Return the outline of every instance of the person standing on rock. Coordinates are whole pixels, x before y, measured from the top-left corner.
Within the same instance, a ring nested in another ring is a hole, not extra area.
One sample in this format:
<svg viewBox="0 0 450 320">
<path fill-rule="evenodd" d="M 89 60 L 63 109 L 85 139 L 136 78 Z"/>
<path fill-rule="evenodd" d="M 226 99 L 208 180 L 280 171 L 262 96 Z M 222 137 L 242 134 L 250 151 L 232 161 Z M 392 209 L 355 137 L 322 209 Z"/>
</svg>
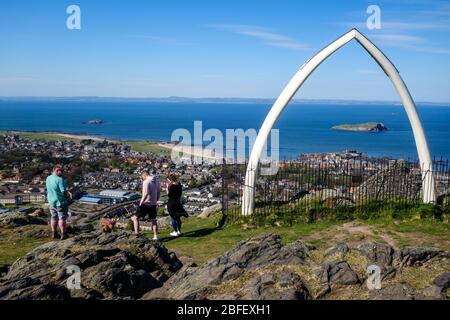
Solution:
<svg viewBox="0 0 450 320">
<path fill-rule="evenodd" d="M 140 201 L 139 206 L 135 214 L 131 218 L 133 222 L 134 227 L 134 231 L 137 235 L 140 230 L 140 224 L 139 219 L 144 217 L 148 215 L 150 219 L 152 224 L 153 235 L 153 240 L 158 240 L 157 234 L 158 230 L 157 225 L 157 201 L 159 201 L 160 195 L 160 183 L 155 171 L 153 171 L 151 175 L 146 169 L 142 174 L 143 183 L 142 186 L 142 196 Z"/>
<path fill-rule="evenodd" d="M 53 169 L 52 174 L 46 178 L 47 199 L 51 215 L 51 219 L 50 223 L 52 235 L 52 238 L 55 239 L 58 235 L 57 231 L 58 225 L 61 233 L 61 241 L 67 237 L 66 232 L 66 221 L 68 217 L 69 201 L 72 197 L 71 193 L 68 190 L 66 181 L 62 177 L 63 173 L 63 169 L 61 165 L 56 165 Z"/>
<path fill-rule="evenodd" d="M 167 189 L 166 189 L 168 196 L 167 208 L 172 221 L 172 226 L 174 230 L 170 235 L 176 237 L 181 235 L 181 224 L 182 226 L 181 216 L 189 216 L 183 207 L 181 202 L 182 190 L 182 185 L 178 181 L 176 174 L 170 174 L 167 179 Z"/>
</svg>

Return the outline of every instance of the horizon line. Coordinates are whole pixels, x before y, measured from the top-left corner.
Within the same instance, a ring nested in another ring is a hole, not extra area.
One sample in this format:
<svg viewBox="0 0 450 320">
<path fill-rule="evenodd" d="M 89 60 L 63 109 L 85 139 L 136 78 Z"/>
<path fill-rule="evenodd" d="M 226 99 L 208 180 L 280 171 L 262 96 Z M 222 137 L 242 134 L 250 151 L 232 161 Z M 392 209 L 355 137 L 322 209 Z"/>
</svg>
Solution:
<svg viewBox="0 0 450 320">
<path fill-rule="evenodd" d="M 77 100 L 138 100 L 142 101 L 149 100 L 158 100 L 162 102 L 165 100 L 168 102 L 175 102 L 178 100 L 205 101 L 206 100 L 217 100 L 215 101 L 207 101 L 211 103 L 223 101 L 224 102 L 229 102 L 233 101 L 235 103 L 240 102 L 257 102 L 255 101 L 273 103 L 277 98 L 239 97 L 197 97 L 175 96 L 153 97 L 137 97 L 115 96 L 98 96 L 92 95 L 82 96 L 84 95 L 76 96 L 30 96 L 26 95 L 24 96 L 0 96 L 0 100 Z M 370 103 L 401 104 L 401 101 L 389 100 L 376 100 L 354 99 L 345 99 L 339 98 L 335 99 L 331 98 L 324 99 L 316 98 L 295 98 L 290 101 L 294 103 L 299 102 L 341 102 Z M 450 105 L 450 102 L 440 101 L 434 101 L 416 100 L 416 104 Z"/>
</svg>

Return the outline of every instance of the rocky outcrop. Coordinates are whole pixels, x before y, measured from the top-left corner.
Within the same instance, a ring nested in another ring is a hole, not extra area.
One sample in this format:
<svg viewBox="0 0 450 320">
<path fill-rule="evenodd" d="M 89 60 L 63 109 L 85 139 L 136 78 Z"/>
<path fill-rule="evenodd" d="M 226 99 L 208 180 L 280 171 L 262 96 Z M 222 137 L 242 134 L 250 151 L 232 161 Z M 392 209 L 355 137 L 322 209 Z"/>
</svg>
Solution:
<svg viewBox="0 0 450 320">
<path fill-rule="evenodd" d="M 214 205 L 204 208 L 203 211 L 196 217 L 203 218 L 207 218 L 221 211 L 222 207 L 222 204 L 214 204 Z"/>
<path fill-rule="evenodd" d="M 380 132 L 385 131 L 388 129 L 383 123 L 379 122 L 367 122 L 369 123 L 353 124 L 346 124 L 334 126 L 331 128 L 334 130 L 348 131 L 357 132 Z"/>
<path fill-rule="evenodd" d="M 63 241 L 50 242 L 38 247 L 15 262 L 0 281 L 0 299 L 59 299 L 78 298 L 123 299 L 138 298 L 147 292 L 160 286 L 177 271 L 182 267 L 181 263 L 174 254 L 169 253 L 159 242 L 153 242 L 142 236 L 137 236 L 124 231 L 107 234 L 103 234 L 95 232 L 83 234 Z M 68 289 L 67 282 L 71 275 L 69 271 L 75 265 L 80 271 L 80 288 Z"/>
<path fill-rule="evenodd" d="M 293 272 L 280 273 L 276 272 L 269 272 L 262 274 L 255 274 L 248 280 L 244 286 L 235 291 L 220 295 L 213 295 L 209 297 L 210 299 L 233 300 L 307 300 L 312 299 L 300 276 Z"/>
<path fill-rule="evenodd" d="M 358 250 L 367 258 L 370 264 L 374 264 L 384 266 L 391 266 L 393 261 L 394 249 L 389 245 L 372 242 L 368 242 L 362 244 L 358 246 Z"/>
<path fill-rule="evenodd" d="M 360 284 L 361 282 L 358 276 L 352 269 L 348 263 L 344 261 L 336 263 L 327 263 L 322 265 L 319 274 L 320 281 L 322 284 L 326 284 L 330 285 L 334 284 L 341 285 L 353 285 Z"/>
<path fill-rule="evenodd" d="M 351 298 L 356 299 L 447 299 L 450 280 L 450 253 L 431 248 L 411 247 L 396 249 L 386 244 L 367 242 L 358 245 L 339 243 L 326 250 L 318 249 L 300 240 L 286 245 L 281 242 L 280 236 L 272 234 L 258 236 L 239 242 L 234 248 L 200 266 L 190 257 L 178 258 L 160 243 L 151 241 L 143 236 L 137 236 L 125 231 L 115 231 L 108 234 L 87 232 L 66 240 L 50 242 L 34 249 L 11 265 L 0 267 L 0 299 L 245 299 L 268 300 L 275 299 L 294 300 Z M 381 290 L 367 288 L 367 267 L 375 265 L 381 268 Z M 69 287 L 73 274 L 69 272 L 75 265 L 80 271 L 80 288 Z"/>
<path fill-rule="evenodd" d="M 44 225 L 48 224 L 48 223 L 47 219 L 41 217 L 37 217 L 26 214 L 28 213 L 13 212 L 2 216 L 0 216 L 0 226 L 14 228 L 32 224 L 39 225 Z"/>
<path fill-rule="evenodd" d="M 263 235 L 243 241 L 236 245 L 233 249 L 221 256 L 210 261 L 199 267 L 184 268 L 174 276 L 168 280 L 162 288 L 148 294 L 143 297 L 147 299 L 203 299 L 208 296 L 210 287 L 221 284 L 226 281 L 234 280 L 241 276 L 245 273 L 249 273 L 267 266 L 305 264 L 309 258 L 310 250 L 314 249 L 300 240 L 289 245 L 283 246 L 279 235 Z"/>
<path fill-rule="evenodd" d="M 350 249 L 347 244 L 343 243 L 340 243 L 328 249 L 324 252 L 324 257 L 341 256 L 341 257 L 350 251 Z"/>
<path fill-rule="evenodd" d="M 450 272 L 445 272 L 437 277 L 434 281 L 434 285 L 445 290 L 450 288 Z"/>
<path fill-rule="evenodd" d="M 407 247 L 401 249 L 398 253 L 398 258 L 403 266 L 409 266 L 418 265 L 422 264 L 439 255 L 444 254 L 444 252 L 440 250 L 433 248 L 423 248 L 411 247 Z"/>
</svg>

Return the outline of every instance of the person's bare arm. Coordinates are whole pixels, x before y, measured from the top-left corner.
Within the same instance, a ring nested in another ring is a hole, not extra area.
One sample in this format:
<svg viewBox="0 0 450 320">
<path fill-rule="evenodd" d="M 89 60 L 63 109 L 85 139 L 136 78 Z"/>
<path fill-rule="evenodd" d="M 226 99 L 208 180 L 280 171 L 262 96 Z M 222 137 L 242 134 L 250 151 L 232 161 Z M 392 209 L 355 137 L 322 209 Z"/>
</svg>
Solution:
<svg viewBox="0 0 450 320">
<path fill-rule="evenodd" d="M 143 183 L 142 190 L 142 196 L 140 201 L 140 205 L 141 205 L 144 203 L 146 196 L 147 198 L 148 192 L 148 187 L 146 183 L 145 184 L 145 180 Z"/>
<path fill-rule="evenodd" d="M 158 202 L 160 198 L 161 186 L 160 188 L 160 184 L 158 181 L 157 186 L 157 200 Z"/>
</svg>

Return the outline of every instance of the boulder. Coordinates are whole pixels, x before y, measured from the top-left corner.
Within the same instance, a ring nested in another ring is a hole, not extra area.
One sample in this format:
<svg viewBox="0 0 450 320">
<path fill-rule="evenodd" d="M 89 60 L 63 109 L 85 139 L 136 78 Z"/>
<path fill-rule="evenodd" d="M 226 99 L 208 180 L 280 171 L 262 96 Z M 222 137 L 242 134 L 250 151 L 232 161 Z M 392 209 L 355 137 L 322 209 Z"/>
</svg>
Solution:
<svg viewBox="0 0 450 320">
<path fill-rule="evenodd" d="M 255 274 L 240 288 L 229 293 L 216 296 L 212 296 L 207 298 L 226 300 L 307 300 L 311 298 L 307 288 L 306 288 L 298 274 L 291 272 L 282 273 L 274 272 L 268 272 L 270 273 L 259 274 Z"/>
<path fill-rule="evenodd" d="M 25 213 L 15 212 L 14 212 L 1 216 L 0 217 L 0 226 L 12 228 L 14 228 L 22 226 L 31 224 L 40 225 L 47 225 L 48 223 L 47 219 L 41 217 L 37 217 L 31 216 Z"/>
<path fill-rule="evenodd" d="M 442 288 L 435 285 L 431 285 L 423 289 L 422 292 L 415 296 L 416 301 L 417 300 L 443 300 L 445 299 Z"/>
<path fill-rule="evenodd" d="M 371 290 L 369 294 L 369 298 L 376 300 L 414 300 L 415 290 L 412 286 L 407 283 L 396 283 L 391 285 L 390 285 L 379 290 Z"/>
<path fill-rule="evenodd" d="M 258 236 L 238 243 L 235 247 L 220 257 L 210 260 L 200 267 L 186 267 L 179 271 L 164 284 L 163 288 L 156 290 L 145 295 L 143 299 L 204 299 L 208 293 L 208 287 L 218 285 L 225 281 L 236 279 L 244 274 L 266 266 L 287 265 L 304 264 L 309 260 L 310 252 L 313 248 L 300 241 L 284 246 L 281 242 L 280 236 L 271 234 Z"/>
<path fill-rule="evenodd" d="M 401 266 L 406 266 L 421 265 L 426 262 L 435 257 L 443 253 L 443 251 L 434 248 L 416 247 L 406 247 L 401 249 L 396 256 L 400 262 Z"/>
<path fill-rule="evenodd" d="M 80 223 L 78 224 L 73 225 L 69 224 L 67 227 L 67 232 L 70 234 L 86 233 L 91 232 L 95 230 L 94 226 L 90 223 Z"/>
<path fill-rule="evenodd" d="M 352 269 L 347 262 L 343 261 L 344 262 L 332 263 L 326 263 L 322 265 L 319 271 L 319 276 L 321 284 L 325 284 L 332 285 L 330 284 L 345 285 L 353 285 L 360 284 L 361 282 L 357 274 Z"/>
<path fill-rule="evenodd" d="M 207 218 L 218 212 L 220 212 L 222 209 L 222 204 L 214 204 L 214 205 L 204 208 L 200 214 L 196 217 L 203 218 Z"/>
<path fill-rule="evenodd" d="M 367 258 L 370 264 L 381 266 L 391 266 L 393 261 L 394 249 L 389 245 L 372 242 L 367 242 L 358 246 L 358 250 Z"/>
<path fill-rule="evenodd" d="M 434 285 L 435 285 L 445 290 L 450 288 L 450 272 L 445 272 L 437 277 L 434 281 Z"/>
<path fill-rule="evenodd" d="M 47 243 L 38 247 L 16 261 L 9 269 L 7 273 L 0 281 L 0 299 L 64 299 L 73 298 L 134 299 L 155 288 L 162 286 L 165 281 L 181 268 L 182 264 L 174 254 L 169 253 L 161 243 L 148 240 L 145 236 L 135 235 L 125 231 L 117 231 L 107 234 L 96 232 L 86 233 L 61 241 L 55 241 Z M 67 290 L 67 282 L 70 276 L 67 268 L 72 266 L 76 266 L 80 269 L 81 289 Z M 55 288 L 56 295 L 52 296 L 49 292 L 50 288 Z"/>
<path fill-rule="evenodd" d="M 0 265 L 0 278 L 1 278 L 6 275 L 8 271 L 10 266 L 8 265 Z"/>
<path fill-rule="evenodd" d="M 324 256 L 325 257 L 339 256 L 343 256 L 350 251 L 350 250 L 347 244 L 343 243 L 339 243 L 332 247 L 331 247 L 325 251 Z"/>
</svg>

